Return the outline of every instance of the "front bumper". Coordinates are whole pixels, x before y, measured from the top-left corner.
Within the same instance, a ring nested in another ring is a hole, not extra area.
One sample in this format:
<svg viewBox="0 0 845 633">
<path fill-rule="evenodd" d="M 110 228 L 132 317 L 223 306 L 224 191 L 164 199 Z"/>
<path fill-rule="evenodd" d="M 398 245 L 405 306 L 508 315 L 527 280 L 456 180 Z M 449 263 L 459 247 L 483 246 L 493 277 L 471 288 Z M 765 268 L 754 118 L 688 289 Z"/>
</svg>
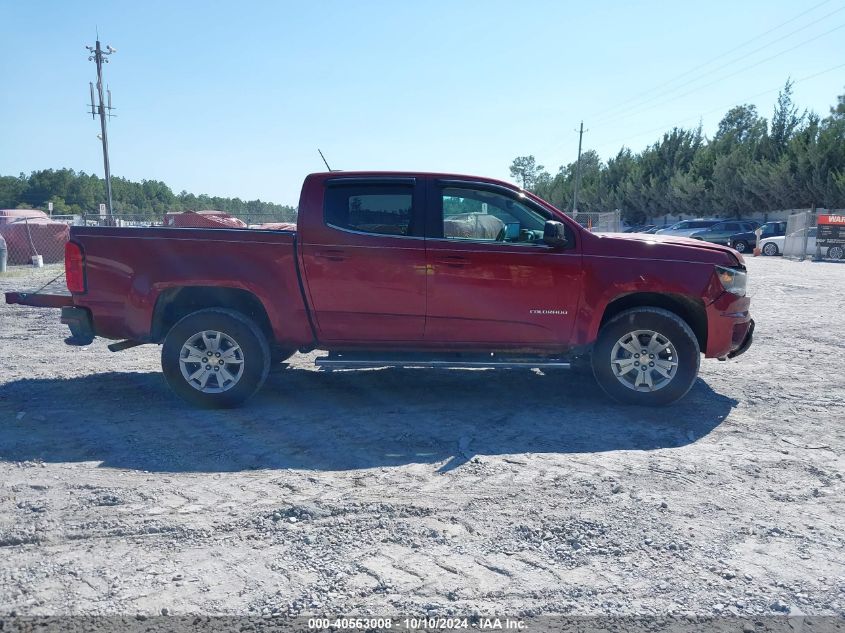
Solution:
<svg viewBox="0 0 845 633">
<path fill-rule="evenodd" d="M 747 327 L 741 328 L 745 332 L 742 338 L 739 346 L 728 354 L 726 358 L 734 358 L 743 354 L 749 349 L 752 343 L 755 324 L 754 320 L 751 319 Z"/>
<path fill-rule="evenodd" d="M 746 296 L 738 296 L 724 291 L 717 299 L 706 308 L 707 316 L 707 336 L 706 357 L 723 359 L 729 357 L 733 357 L 745 352 L 751 343 L 749 333 L 753 332 L 753 321 L 749 315 L 750 298 Z"/>
</svg>

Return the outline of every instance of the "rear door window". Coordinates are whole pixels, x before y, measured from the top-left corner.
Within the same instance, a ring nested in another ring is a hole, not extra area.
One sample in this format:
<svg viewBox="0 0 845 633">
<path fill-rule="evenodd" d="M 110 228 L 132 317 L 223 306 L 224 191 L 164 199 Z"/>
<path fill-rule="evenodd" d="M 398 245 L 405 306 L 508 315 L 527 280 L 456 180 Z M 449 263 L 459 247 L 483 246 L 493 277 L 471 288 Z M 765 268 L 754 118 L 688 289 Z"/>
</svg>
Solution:
<svg viewBox="0 0 845 633">
<path fill-rule="evenodd" d="M 326 190 L 324 213 L 325 223 L 332 227 L 366 233 L 399 236 L 415 236 L 414 208 L 415 204 L 413 185 L 379 184 L 356 184 L 352 185 L 329 186 Z"/>
</svg>

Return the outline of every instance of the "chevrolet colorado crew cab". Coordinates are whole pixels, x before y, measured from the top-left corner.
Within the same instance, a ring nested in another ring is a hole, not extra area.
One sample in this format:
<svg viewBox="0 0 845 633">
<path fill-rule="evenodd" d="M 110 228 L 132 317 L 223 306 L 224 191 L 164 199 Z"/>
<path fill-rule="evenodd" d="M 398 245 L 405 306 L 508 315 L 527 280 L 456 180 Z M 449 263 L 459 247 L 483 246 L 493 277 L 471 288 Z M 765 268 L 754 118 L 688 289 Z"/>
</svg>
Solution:
<svg viewBox="0 0 845 633">
<path fill-rule="evenodd" d="M 724 359 L 743 353 L 750 346 L 754 325 L 745 293 L 746 273 L 742 255 L 727 247 L 675 236 L 591 233 L 545 201 L 510 184 L 486 178 L 433 173 L 333 172 L 308 175 L 303 185 L 296 230 L 155 227 L 147 228 L 73 227 L 66 248 L 65 274 L 69 295 L 7 293 L 6 302 L 60 308 L 76 342 L 90 342 L 96 336 L 123 341 L 109 346 L 114 351 L 144 343 L 162 344 L 161 361 L 166 382 L 181 398 L 203 407 L 232 407 L 245 401 L 262 386 L 272 366 L 298 351 L 329 350 L 315 362 L 327 368 L 402 366 L 468 368 L 589 366 L 602 389 L 612 398 L 629 404 L 662 405 L 683 398 L 696 380 L 701 356 Z"/>
</svg>

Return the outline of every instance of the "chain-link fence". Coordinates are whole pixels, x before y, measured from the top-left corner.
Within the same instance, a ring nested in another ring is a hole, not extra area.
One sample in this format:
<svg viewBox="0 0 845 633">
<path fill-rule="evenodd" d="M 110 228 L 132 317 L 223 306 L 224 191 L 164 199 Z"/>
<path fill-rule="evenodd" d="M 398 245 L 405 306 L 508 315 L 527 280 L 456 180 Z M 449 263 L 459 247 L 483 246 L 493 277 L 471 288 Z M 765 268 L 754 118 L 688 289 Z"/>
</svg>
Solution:
<svg viewBox="0 0 845 633">
<path fill-rule="evenodd" d="M 64 245 L 68 240 L 71 226 L 155 227 L 252 229 L 275 230 L 296 230 L 295 220 L 284 214 L 259 213 L 236 216 L 218 211 L 210 211 L 168 213 L 163 216 L 153 216 L 118 214 L 113 217 L 97 214 L 75 215 L 49 215 L 37 210 L 7 210 L 0 213 L 0 258 L 5 253 L 6 266 L 39 265 L 62 262 L 64 257 Z"/>
<path fill-rule="evenodd" d="M 0 245 L 0 251 L 5 250 L 6 266 L 25 265 L 39 265 L 61 262 L 64 257 L 64 246 L 69 238 L 69 227 L 67 223 L 52 220 L 45 215 L 20 215 L 0 216 L 0 235 L 3 241 Z"/>
<path fill-rule="evenodd" d="M 621 214 L 620 210 L 607 212 L 576 212 L 573 217 L 580 224 L 593 232 L 622 232 Z"/>
<path fill-rule="evenodd" d="M 787 224 L 782 252 L 785 257 L 801 259 L 815 255 L 815 249 L 814 229 L 816 225 L 816 215 L 811 211 L 803 211 L 798 213 L 791 214 L 787 219 Z"/>
<path fill-rule="evenodd" d="M 818 239 L 818 229 L 817 225 L 818 215 L 832 213 L 841 215 L 845 212 L 838 210 L 817 209 L 795 213 L 788 216 L 785 236 L 781 252 L 786 257 L 800 260 L 811 259 L 823 260 L 828 259 L 843 259 L 843 247 L 839 244 L 831 244 Z"/>
<path fill-rule="evenodd" d="M 222 212 L 208 210 L 167 213 L 163 216 L 130 215 L 122 214 L 113 217 L 100 215 L 90 215 L 78 216 L 76 224 L 88 226 L 149 227 L 161 226 L 181 228 L 252 228 L 270 230 L 290 230 L 295 229 L 296 219 L 284 214 L 263 213 L 232 215 Z"/>
</svg>

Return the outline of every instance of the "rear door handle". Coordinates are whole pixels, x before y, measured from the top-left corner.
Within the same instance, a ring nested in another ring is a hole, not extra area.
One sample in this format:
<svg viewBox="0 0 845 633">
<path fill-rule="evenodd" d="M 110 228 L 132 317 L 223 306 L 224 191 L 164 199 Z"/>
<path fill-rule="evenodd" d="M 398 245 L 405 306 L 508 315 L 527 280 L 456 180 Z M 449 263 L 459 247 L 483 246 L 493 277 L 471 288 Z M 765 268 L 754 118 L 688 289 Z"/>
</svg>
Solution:
<svg viewBox="0 0 845 633">
<path fill-rule="evenodd" d="M 346 259 L 345 251 L 333 249 L 333 250 L 320 251 L 315 253 L 315 257 L 328 260 L 337 262 L 342 261 Z"/>
<path fill-rule="evenodd" d="M 463 267 L 469 262 L 468 258 L 461 256 L 444 256 L 437 260 L 436 263 L 447 266 L 457 268 Z"/>
</svg>

